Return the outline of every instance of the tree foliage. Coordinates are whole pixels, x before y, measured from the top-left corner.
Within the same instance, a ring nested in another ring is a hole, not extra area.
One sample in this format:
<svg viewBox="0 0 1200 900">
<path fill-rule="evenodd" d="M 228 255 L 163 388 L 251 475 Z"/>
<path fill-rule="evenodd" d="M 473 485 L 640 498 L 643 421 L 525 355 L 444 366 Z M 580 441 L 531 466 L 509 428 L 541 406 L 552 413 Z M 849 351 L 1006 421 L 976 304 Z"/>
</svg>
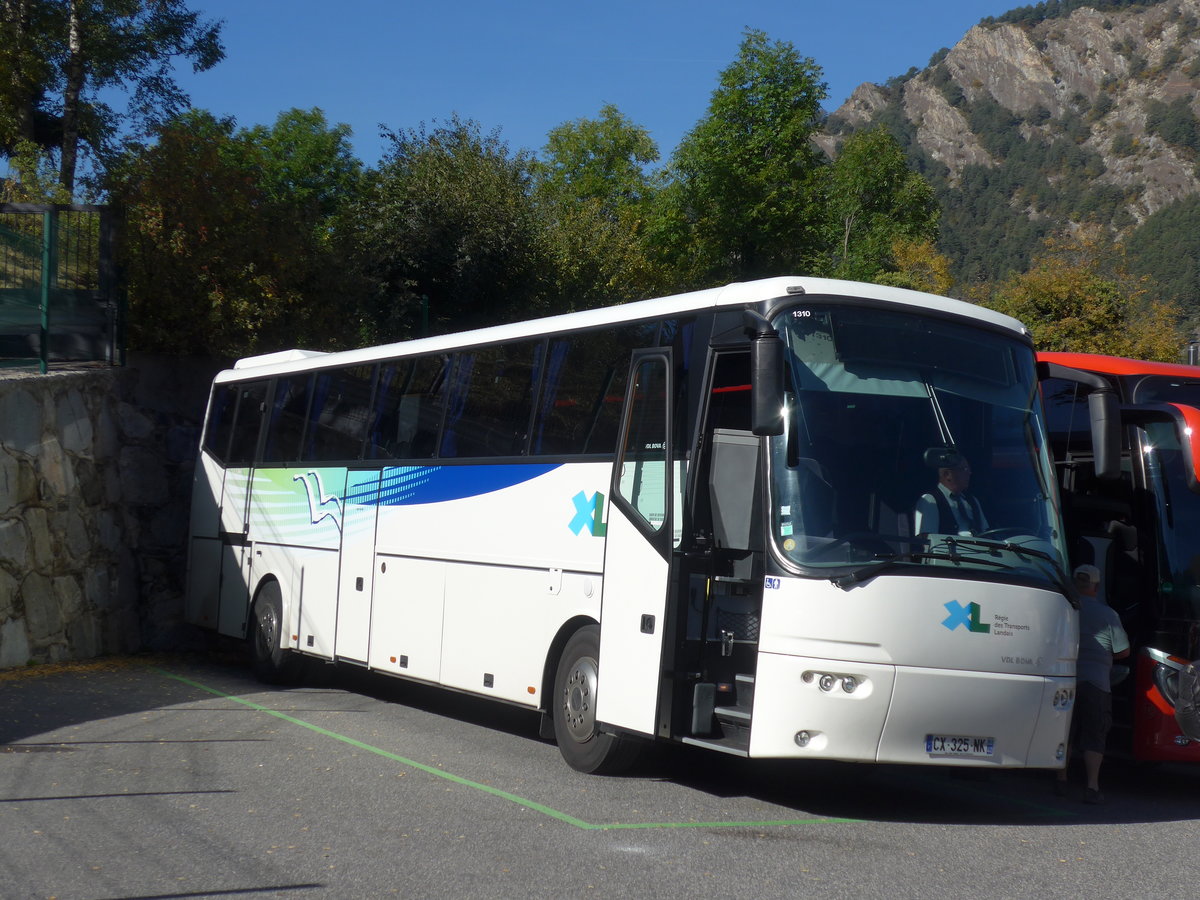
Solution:
<svg viewBox="0 0 1200 900">
<path fill-rule="evenodd" d="M 1180 310 L 1175 304 L 1155 298 L 1151 281 L 1130 276 L 1119 263 L 1121 251 L 1094 229 L 1068 238 L 1049 238 L 1044 251 L 1027 272 L 1015 275 L 998 286 L 986 305 L 1022 320 L 1030 329 L 1036 346 L 1042 350 L 1099 353 L 1143 359 L 1175 361 L 1184 342 Z"/>
<path fill-rule="evenodd" d="M 827 90 L 815 61 L 800 56 L 789 42 L 771 42 L 762 31 L 747 29 L 734 62 L 722 72 L 704 119 L 684 138 L 668 166 L 668 185 L 661 193 L 655 228 L 659 247 L 677 267 L 681 283 L 706 284 L 806 268 L 819 249 L 819 206 L 815 202 L 816 174 L 823 160 L 811 140 L 819 122 Z"/>
<path fill-rule="evenodd" d="M 173 76 L 173 67 L 179 58 L 190 61 L 195 71 L 205 71 L 223 58 L 219 23 L 204 21 L 181 0 L 0 0 L 0 34 L 5 35 L 0 59 L 0 154 L 9 155 L 21 140 L 59 153 L 61 183 L 69 194 L 73 191 L 80 148 L 97 157 L 106 155 L 118 130 L 125 124 L 147 129 L 185 110 L 188 99 Z M 103 92 L 115 90 L 129 95 L 128 106 L 122 113 L 99 99 Z"/>
<path fill-rule="evenodd" d="M 1200 230 L 1196 227 L 1200 219 L 1200 196 L 1193 195 L 1177 201 L 1151 215 L 1131 236 L 1128 242 L 1128 250 L 1131 268 L 1140 273 L 1154 277 L 1162 285 L 1167 296 L 1192 310 L 1193 314 L 1200 308 L 1200 268 L 1196 265 L 1200 257 Z"/>
<path fill-rule="evenodd" d="M 354 211 L 355 245 L 358 270 L 376 286 L 372 319 L 381 339 L 415 336 L 426 330 L 451 331 L 533 315 L 545 309 L 546 253 L 533 198 L 531 157 L 524 151 L 512 153 L 496 132 L 484 134 L 476 122 L 454 118 L 439 127 L 384 132 L 391 144 L 378 171 L 369 176 L 367 190 Z"/>
<path fill-rule="evenodd" d="M 959 107 L 994 154 L 995 167 L 967 166 L 957 184 L 917 146 L 913 126 L 893 103 L 871 130 L 845 128 L 837 154 L 828 160 L 813 141 L 826 91 L 819 68 L 790 45 L 749 29 L 719 81 L 707 111 L 661 170 L 652 169 L 660 154 L 649 133 L 611 106 L 551 130 L 539 159 L 467 119 L 383 132 L 389 147 L 377 169 L 365 170 L 351 150 L 347 126 L 329 124 L 320 110 L 288 110 L 271 125 L 239 130 L 234 122 L 196 109 L 168 119 L 111 161 L 105 188 L 127 211 L 125 263 L 130 294 L 132 347 L 163 352 L 238 356 L 297 346 L 326 349 L 453 331 L 743 279 L 792 272 L 838 276 L 948 295 L 963 272 L 966 292 L 1027 322 L 1040 346 L 1173 358 L 1182 344 L 1178 307 L 1159 298 L 1195 291 L 1174 277 L 1167 291 L 1123 271 L 1121 252 L 1093 229 L 1048 243 L 1030 265 L 1028 246 L 1064 216 L 1107 225 L 1126 198 L 1117 188 L 1096 184 L 1104 163 L 1080 144 L 1088 127 L 1081 104 L 1066 116 L 1071 133 L 1050 134 L 1044 109 L 1018 119 L 993 101 L 960 99 Z M 61 121 L 62 69 L 46 74 L 37 61 L 62 59 L 26 38 L 0 47 L 0 121 L 16 176 L 2 186 L 5 200 L 67 200 L 38 145 L 15 137 Z M 1173 272 L 1160 247 L 1190 261 L 1192 205 L 1150 218 L 1132 244 L 1138 271 Z M 0 0 L 0 14 L 91 15 L 185 10 L 178 0 Z M 158 76 L 145 58 L 124 84 Z M 155 109 L 167 110 L 172 89 L 160 84 Z M 1176 107 L 1163 105 L 1162 128 Z"/>
<path fill-rule="evenodd" d="M 949 295 L 954 285 L 949 258 L 938 252 L 932 240 L 916 240 L 898 236 L 893 242 L 891 250 L 892 268 L 875 276 L 872 280 L 877 283 L 945 296 Z"/>
<path fill-rule="evenodd" d="M 602 107 L 598 119 L 581 119 L 563 124 L 550 131 L 539 161 L 534 164 L 540 194 L 554 202 L 598 201 L 611 213 L 643 204 L 651 198 L 654 189 L 645 167 L 659 161 L 659 149 L 646 129 L 633 123 L 610 103 Z"/>
<path fill-rule="evenodd" d="M 344 127 L 326 129 L 319 111 L 284 113 L 276 131 L 238 131 L 233 121 L 195 109 L 157 128 L 153 144 L 132 147 L 112 170 L 108 186 L 112 198 L 127 209 L 124 267 L 128 276 L 131 347 L 160 352 L 234 357 L 297 345 L 331 349 L 357 342 L 360 337 L 355 307 L 357 291 L 320 228 L 313 229 L 314 204 L 302 186 L 336 169 L 347 153 Z M 298 192 L 284 192 L 275 173 L 273 150 L 285 138 L 298 150 L 293 165 L 306 160 L 310 170 L 294 169 Z M 295 122 L 309 123 L 309 142 L 300 141 Z"/>
<path fill-rule="evenodd" d="M 825 270 L 833 276 L 859 280 L 871 280 L 896 268 L 892 248 L 899 239 L 911 243 L 936 240 L 939 210 L 936 198 L 928 182 L 908 167 L 903 150 L 895 139 L 882 127 L 854 134 L 844 142 L 831 166 L 826 169 L 825 202 L 827 224 Z"/>
<path fill-rule="evenodd" d="M 633 123 L 614 106 L 605 105 L 597 119 L 580 119 L 552 129 L 540 158 L 535 163 L 535 198 L 550 259 L 550 295 L 559 309 L 576 309 L 642 298 L 669 290 L 663 268 L 646 252 L 647 217 L 657 186 L 646 167 L 659 160 L 659 151 L 646 129 Z"/>
</svg>

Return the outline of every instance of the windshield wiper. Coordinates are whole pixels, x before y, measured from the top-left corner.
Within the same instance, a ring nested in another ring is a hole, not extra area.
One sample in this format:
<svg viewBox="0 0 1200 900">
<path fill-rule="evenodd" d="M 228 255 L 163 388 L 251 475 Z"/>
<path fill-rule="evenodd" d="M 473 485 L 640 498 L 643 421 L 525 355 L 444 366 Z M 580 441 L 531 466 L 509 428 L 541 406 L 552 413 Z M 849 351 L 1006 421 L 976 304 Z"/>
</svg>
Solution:
<svg viewBox="0 0 1200 900">
<path fill-rule="evenodd" d="M 966 562 L 1000 568 L 1009 568 L 1004 562 L 952 552 L 914 551 L 890 556 L 876 556 L 879 562 L 864 566 L 843 575 L 830 578 L 831 583 L 844 590 L 884 572 L 905 567 L 906 564 L 923 560 L 937 560 L 958 563 Z"/>
<path fill-rule="evenodd" d="M 1057 564 L 1057 558 L 1052 554 L 1009 541 L 993 540 L 984 538 L 955 536 L 947 539 L 947 543 L 952 542 L 956 544 L 987 548 L 1000 549 L 1020 554 L 1034 556 L 1044 559 Z"/>
<path fill-rule="evenodd" d="M 1078 602 L 1068 578 L 1057 557 L 1051 553 L 1012 542 L 970 537 L 965 538 L 956 536 L 947 539 L 947 543 L 953 545 L 965 545 L 987 549 L 1003 550 L 1045 561 L 1048 565 L 1039 567 L 1061 591 L 1073 606 L 1078 607 Z M 970 556 L 973 561 L 982 561 Z"/>
</svg>

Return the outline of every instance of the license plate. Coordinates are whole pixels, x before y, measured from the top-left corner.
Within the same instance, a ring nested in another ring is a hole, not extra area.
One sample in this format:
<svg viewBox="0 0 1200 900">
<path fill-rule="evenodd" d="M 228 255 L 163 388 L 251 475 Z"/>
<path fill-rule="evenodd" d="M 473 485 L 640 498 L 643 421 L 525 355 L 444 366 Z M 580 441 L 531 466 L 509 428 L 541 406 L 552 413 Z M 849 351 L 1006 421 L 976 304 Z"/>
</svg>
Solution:
<svg viewBox="0 0 1200 900">
<path fill-rule="evenodd" d="M 930 734 L 925 737 L 925 751 L 931 756 L 960 757 L 990 757 L 994 755 L 995 738 L 991 737 L 961 736 Z"/>
</svg>

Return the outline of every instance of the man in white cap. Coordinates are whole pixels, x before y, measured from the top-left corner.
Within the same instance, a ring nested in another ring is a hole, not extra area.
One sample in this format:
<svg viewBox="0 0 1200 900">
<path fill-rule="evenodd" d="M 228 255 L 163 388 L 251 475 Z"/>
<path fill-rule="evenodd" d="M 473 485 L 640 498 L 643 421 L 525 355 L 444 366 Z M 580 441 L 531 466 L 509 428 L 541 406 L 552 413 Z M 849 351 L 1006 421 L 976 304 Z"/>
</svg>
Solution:
<svg viewBox="0 0 1200 900">
<path fill-rule="evenodd" d="M 1128 656 L 1130 652 L 1128 639 L 1116 612 L 1097 596 L 1101 578 L 1099 569 L 1095 565 L 1083 564 L 1074 569 L 1074 584 L 1080 599 L 1080 634 L 1076 681 L 1076 693 L 1070 739 L 1082 751 L 1087 781 L 1084 799 L 1086 803 L 1099 803 L 1104 801 L 1099 789 L 1098 779 L 1111 723 L 1111 687 L 1110 678 L 1113 662 Z M 1056 793 L 1065 794 L 1067 773 L 1064 768 L 1057 773 Z"/>
</svg>

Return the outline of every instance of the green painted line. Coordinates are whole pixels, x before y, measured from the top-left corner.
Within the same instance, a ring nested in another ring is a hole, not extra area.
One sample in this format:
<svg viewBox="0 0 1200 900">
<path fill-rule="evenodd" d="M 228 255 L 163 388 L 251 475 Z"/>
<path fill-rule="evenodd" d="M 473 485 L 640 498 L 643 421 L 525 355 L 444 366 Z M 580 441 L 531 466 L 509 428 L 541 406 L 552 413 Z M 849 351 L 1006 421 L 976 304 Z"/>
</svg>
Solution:
<svg viewBox="0 0 1200 900">
<path fill-rule="evenodd" d="M 545 805 L 493 787 L 470 780 L 365 743 L 298 718 L 157 667 L 151 668 L 166 677 L 200 690 L 264 713 L 338 741 L 465 787 L 471 788 L 514 803 L 580 829 L 595 831 L 625 829 L 708 828 L 756 828 L 781 827 L 827 823 L 848 823 L 857 821 L 852 819 L 821 818 L 751 822 L 649 823 L 621 823 L 599 824 L 589 823 Z"/>
</svg>

